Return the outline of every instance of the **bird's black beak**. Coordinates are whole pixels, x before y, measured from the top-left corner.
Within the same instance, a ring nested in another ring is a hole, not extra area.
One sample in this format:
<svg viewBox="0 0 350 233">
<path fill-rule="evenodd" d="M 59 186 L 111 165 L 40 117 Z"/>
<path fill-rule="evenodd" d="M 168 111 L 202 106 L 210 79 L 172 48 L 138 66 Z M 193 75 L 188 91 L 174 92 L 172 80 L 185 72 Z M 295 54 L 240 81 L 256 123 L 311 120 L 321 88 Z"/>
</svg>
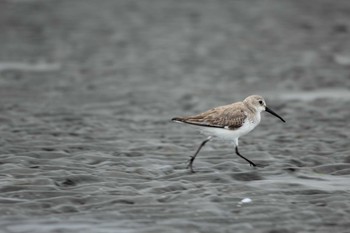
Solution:
<svg viewBox="0 0 350 233">
<path fill-rule="evenodd" d="M 265 107 L 265 110 L 271 114 L 279 118 L 281 121 L 286 122 L 283 118 L 269 108 L 267 107 Z"/>
</svg>

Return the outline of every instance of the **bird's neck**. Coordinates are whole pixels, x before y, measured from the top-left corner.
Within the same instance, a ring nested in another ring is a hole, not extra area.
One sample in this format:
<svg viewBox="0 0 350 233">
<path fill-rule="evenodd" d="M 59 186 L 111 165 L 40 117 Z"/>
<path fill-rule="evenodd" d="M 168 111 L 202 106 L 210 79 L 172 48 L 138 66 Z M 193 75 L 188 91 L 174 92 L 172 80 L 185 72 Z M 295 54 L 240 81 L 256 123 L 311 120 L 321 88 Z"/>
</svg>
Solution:
<svg viewBox="0 0 350 233">
<path fill-rule="evenodd" d="M 257 109 L 252 106 L 246 103 L 244 103 L 248 110 L 249 111 L 253 114 L 250 115 L 250 121 L 255 123 L 258 124 L 259 124 L 261 119 L 261 115 L 260 113 L 262 112 L 255 110 Z"/>
<path fill-rule="evenodd" d="M 258 111 L 251 105 L 245 102 L 243 102 L 244 104 L 250 112 L 254 114 L 254 115 L 257 114 Z"/>
</svg>

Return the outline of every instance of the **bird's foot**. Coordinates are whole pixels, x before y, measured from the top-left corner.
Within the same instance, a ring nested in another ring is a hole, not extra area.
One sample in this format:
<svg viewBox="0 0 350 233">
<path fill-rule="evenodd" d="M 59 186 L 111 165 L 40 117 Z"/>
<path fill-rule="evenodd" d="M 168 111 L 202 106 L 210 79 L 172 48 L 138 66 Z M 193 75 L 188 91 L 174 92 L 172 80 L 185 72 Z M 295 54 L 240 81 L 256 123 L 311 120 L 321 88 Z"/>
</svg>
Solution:
<svg viewBox="0 0 350 233">
<path fill-rule="evenodd" d="M 194 158 L 195 157 L 191 156 L 187 163 L 189 164 L 186 166 L 186 169 L 189 169 L 191 173 L 195 173 L 195 171 L 193 169 L 193 164 Z"/>
<path fill-rule="evenodd" d="M 258 166 L 254 163 L 250 161 L 249 163 L 251 165 L 249 166 L 256 167 Z"/>
</svg>

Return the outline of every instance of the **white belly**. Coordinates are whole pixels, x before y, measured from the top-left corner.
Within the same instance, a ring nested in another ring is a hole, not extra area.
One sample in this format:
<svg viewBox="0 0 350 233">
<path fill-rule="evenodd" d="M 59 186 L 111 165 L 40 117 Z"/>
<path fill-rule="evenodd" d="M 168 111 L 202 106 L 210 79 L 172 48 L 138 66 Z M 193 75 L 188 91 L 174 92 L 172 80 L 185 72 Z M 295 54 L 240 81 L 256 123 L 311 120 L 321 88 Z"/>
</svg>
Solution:
<svg viewBox="0 0 350 233">
<path fill-rule="evenodd" d="M 251 131 L 259 124 L 258 122 L 254 122 L 246 121 L 241 127 L 235 130 L 231 130 L 227 129 L 210 127 L 202 127 L 200 128 L 203 133 L 209 136 L 213 136 L 218 138 L 219 139 L 223 140 L 227 140 L 231 141 L 235 139 L 238 139 L 239 137 L 244 135 Z"/>
</svg>

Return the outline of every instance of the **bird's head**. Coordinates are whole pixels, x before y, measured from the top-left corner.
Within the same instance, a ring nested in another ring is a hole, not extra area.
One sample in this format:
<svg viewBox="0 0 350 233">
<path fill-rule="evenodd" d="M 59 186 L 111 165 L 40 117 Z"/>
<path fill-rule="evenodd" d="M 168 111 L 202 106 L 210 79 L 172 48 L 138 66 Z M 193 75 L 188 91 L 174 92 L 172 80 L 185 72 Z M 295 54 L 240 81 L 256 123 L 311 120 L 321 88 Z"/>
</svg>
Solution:
<svg viewBox="0 0 350 233">
<path fill-rule="evenodd" d="M 272 110 L 271 109 L 267 107 L 266 103 L 263 97 L 258 95 L 252 95 L 245 98 L 243 102 L 251 108 L 258 112 L 266 111 L 280 119 L 281 121 L 285 122 L 285 120 Z"/>
</svg>

